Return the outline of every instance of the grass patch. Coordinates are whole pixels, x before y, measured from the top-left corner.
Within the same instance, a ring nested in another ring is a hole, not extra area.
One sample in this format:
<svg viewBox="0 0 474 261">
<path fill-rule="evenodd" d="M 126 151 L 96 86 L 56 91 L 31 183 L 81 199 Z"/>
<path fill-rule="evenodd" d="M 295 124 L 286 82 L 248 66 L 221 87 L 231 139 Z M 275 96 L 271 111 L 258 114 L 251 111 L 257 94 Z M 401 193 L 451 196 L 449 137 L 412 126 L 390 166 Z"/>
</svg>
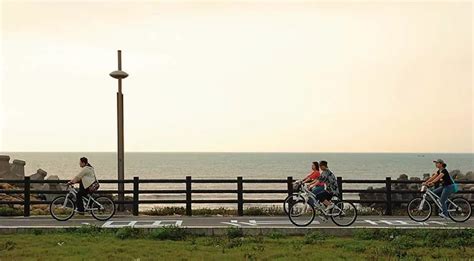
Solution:
<svg viewBox="0 0 474 261">
<path fill-rule="evenodd" d="M 449 259 L 455 258 L 468 260 L 474 256 L 473 231 L 449 230 L 444 231 L 428 230 L 401 231 L 388 229 L 381 232 L 368 230 L 351 237 L 328 236 L 322 233 L 311 233 L 305 236 L 285 236 L 277 233 L 267 236 L 244 236 L 239 229 L 229 229 L 224 236 L 188 236 L 183 229 L 176 227 L 165 227 L 153 230 L 138 230 L 131 228 L 105 229 L 89 226 L 80 229 L 41 233 L 32 233 L 8 235 L 0 235 L 0 260 L 95 260 L 99 257 L 103 260 L 264 260 L 393 260 Z M 439 237 L 445 240 L 434 240 Z"/>
<path fill-rule="evenodd" d="M 173 226 L 167 226 L 159 228 L 158 228 L 151 231 L 150 236 L 150 238 L 154 239 L 163 240 L 171 240 L 176 241 L 185 240 L 187 235 L 184 229 L 179 227 Z"/>
</svg>

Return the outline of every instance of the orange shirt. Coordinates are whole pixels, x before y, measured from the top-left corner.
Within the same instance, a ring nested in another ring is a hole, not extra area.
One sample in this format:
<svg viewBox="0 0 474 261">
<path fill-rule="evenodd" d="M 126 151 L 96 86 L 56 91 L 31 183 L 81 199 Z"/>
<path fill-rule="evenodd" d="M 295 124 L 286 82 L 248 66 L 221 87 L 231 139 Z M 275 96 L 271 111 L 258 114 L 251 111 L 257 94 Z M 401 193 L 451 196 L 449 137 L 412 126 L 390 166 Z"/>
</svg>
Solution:
<svg viewBox="0 0 474 261">
<path fill-rule="evenodd" d="M 310 173 L 308 177 L 312 180 L 318 179 L 320 176 L 320 172 L 318 171 L 312 171 L 314 172 Z"/>
</svg>

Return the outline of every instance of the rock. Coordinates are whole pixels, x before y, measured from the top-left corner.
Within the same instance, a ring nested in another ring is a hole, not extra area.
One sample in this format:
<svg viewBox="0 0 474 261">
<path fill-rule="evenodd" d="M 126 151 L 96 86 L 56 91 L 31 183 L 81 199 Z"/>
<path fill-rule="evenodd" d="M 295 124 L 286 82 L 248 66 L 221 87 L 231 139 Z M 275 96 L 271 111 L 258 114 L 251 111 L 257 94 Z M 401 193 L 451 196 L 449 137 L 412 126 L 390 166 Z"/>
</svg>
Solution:
<svg viewBox="0 0 474 261">
<path fill-rule="evenodd" d="M 406 174 L 402 174 L 399 176 L 400 177 L 396 179 L 398 180 L 408 180 L 408 175 Z"/>
<path fill-rule="evenodd" d="M 451 177 L 453 177 L 453 179 L 458 180 L 462 180 L 462 179 L 464 176 L 461 172 L 460 170 L 452 170 L 450 173 Z"/>
<path fill-rule="evenodd" d="M 5 176 L 9 176 L 10 172 L 10 165 L 9 163 L 10 157 L 6 155 L 0 155 L 0 179 L 6 179 Z"/>
<path fill-rule="evenodd" d="M 49 183 L 49 190 L 61 191 L 65 191 L 67 187 L 66 184 L 53 183 Z M 56 175 L 52 175 L 47 178 L 47 180 L 60 180 L 58 176 Z"/>
<path fill-rule="evenodd" d="M 428 179 L 431 175 L 428 173 L 424 173 L 423 176 L 423 180 L 424 180 Z"/>
<path fill-rule="evenodd" d="M 40 180 L 44 180 L 47 175 L 47 172 L 41 169 L 38 169 L 36 173 L 31 175 L 30 178 L 32 180 L 38 181 Z M 43 183 L 32 183 L 31 185 L 32 189 L 36 189 L 35 190 L 39 189 L 43 187 Z"/>
<path fill-rule="evenodd" d="M 470 171 L 466 173 L 465 176 L 466 180 L 474 181 L 474 172 Z"/>
<path fill-rule="evenodd" d="M 65 184 L 49 183 L 45 183 L 42 188 L 39 189 L 43 190 L 60 191 L 64 191 L 66 190 L 66 186 Z M 47 200 L 51 200 L 58 196 L 58 194 L 43 194 L 43 195 L 46 199 Z M 47 180 L 60 180 L 58 176 L 56 175 L 52 175 L 48 177 Z"/>
<path fill-rule="evenodd" d="M 8 175 L 4 176 L 4 179 L 19 180 L 24 179 L 25 176 L 24 171 L 24 167 L 26 164 L 26 162 L 22 160 L 19 160 L 15 159 L 11 165 L 10 169 L 10 173 Z"/>
</svg>

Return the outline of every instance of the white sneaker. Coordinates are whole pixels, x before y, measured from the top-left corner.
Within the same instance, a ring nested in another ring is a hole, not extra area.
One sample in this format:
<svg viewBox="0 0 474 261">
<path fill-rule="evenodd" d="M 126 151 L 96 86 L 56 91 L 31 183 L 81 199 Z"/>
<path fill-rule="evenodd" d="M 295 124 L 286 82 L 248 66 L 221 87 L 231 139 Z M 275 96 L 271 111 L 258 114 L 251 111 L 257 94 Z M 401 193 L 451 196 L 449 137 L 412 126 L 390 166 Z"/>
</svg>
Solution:
<svg viewBox="0 0 474 261">
<path fill-rule="evenodd" d="M 332 209 L 332 207 L 333 209 L 335 205 L 336 204 L 332 203 L 326 207 L 325 210 L 326 212 Z"/>
<path fill-rule="evenodd" d="M 444 219 L 448 219 L 448 218 L 445 214 L 441 213 L 439 213 L 439 216 Z"/>
</svg>

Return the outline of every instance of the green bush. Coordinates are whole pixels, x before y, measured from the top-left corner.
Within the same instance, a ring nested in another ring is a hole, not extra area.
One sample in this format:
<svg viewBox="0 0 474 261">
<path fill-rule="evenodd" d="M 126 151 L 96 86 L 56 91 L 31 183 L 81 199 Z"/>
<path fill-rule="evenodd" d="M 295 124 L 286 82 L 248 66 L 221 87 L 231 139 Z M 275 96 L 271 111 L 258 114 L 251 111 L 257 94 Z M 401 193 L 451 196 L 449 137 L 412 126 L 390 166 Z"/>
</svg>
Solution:
<svg viewBox="0 0 474 261">
<path fill-rule="evenodd" d="M 186 239 L 186 234 L 185 230 L 179 227 L 175 226 L 166 226 L 164 227 L 158 228 L 151 231 L 150 236 L 152 239 L 165 240 L 170 240 L 177 241 Z"/>
<path fill-rule="evenodd" d="M 351 243 L 347 243 L 339 244 L 337 246 L 349 251 L 356 252 L 365 252 L 367 249 L 367 245 L 363 242 L 355 242 Z"/>
<path fill-rule="evenodd" d="M 303 242 L 305 244 L 314 244 L 318 242 L 323 241 L 326 239 L 326 236 L 323 234 L 319 232 L 312 232 L 312 233 L 305 235 Z"/>
<path fill-rule="evenodd" d="M 227 229 L 227 237 L 232 239 L 233 238 L 243 237 L 243 230 L 239 228 L 233 227 L 231 227 Z"/>
<path fill-rule="evenodd" d="M 120 239 L 124 240 L 125 239 L 132 239 L 139 238 L 141 234 L 139 229 L 133 228 L 134 227 L 130 227 L 126 226 L 128 227 L 123 227 L 118 229 L 115 233 L 115 236 Z"/>
<path fill-rule="evenodd" d="M 225 245 L 226 248 L 234 248 L 239 247 L 243 245 L 243 238 L 232 238 L 228 240 Z"/>
<path fill-rule="evenodd" d="M 367 240 L 380 240 L 389 241 L 393 240 L 396 236 L 399 236 L 402 232 L 401 230 L 393 229 L 357 229 L 354 234 L 354 237 L 358 239 Z"/>
<path fill-rule="evenodd" d="M 83 234 L 96 235 L 102 232 L 101 227 L 94 225 L 82 225 L 81 227 L 75 228 L 71 230 L 69 229 L 65 229 L 64 232 L 67 233 L 74 232 L 72 233 Z"/>
<path fill-rule="evenodd" d="M 0 207 L 0 216 L 21 216 L 23 215 L 23 211 L 20 209 L 13 208 L 9 207 Z"/>
<path fill-rule="evenodd" d="M 281 233 L 277 231 L 272 231 L 268 236 L 269 238 L 274 239 L 280 239 L 284 237 L 285 236 Z"/>
</svg>

